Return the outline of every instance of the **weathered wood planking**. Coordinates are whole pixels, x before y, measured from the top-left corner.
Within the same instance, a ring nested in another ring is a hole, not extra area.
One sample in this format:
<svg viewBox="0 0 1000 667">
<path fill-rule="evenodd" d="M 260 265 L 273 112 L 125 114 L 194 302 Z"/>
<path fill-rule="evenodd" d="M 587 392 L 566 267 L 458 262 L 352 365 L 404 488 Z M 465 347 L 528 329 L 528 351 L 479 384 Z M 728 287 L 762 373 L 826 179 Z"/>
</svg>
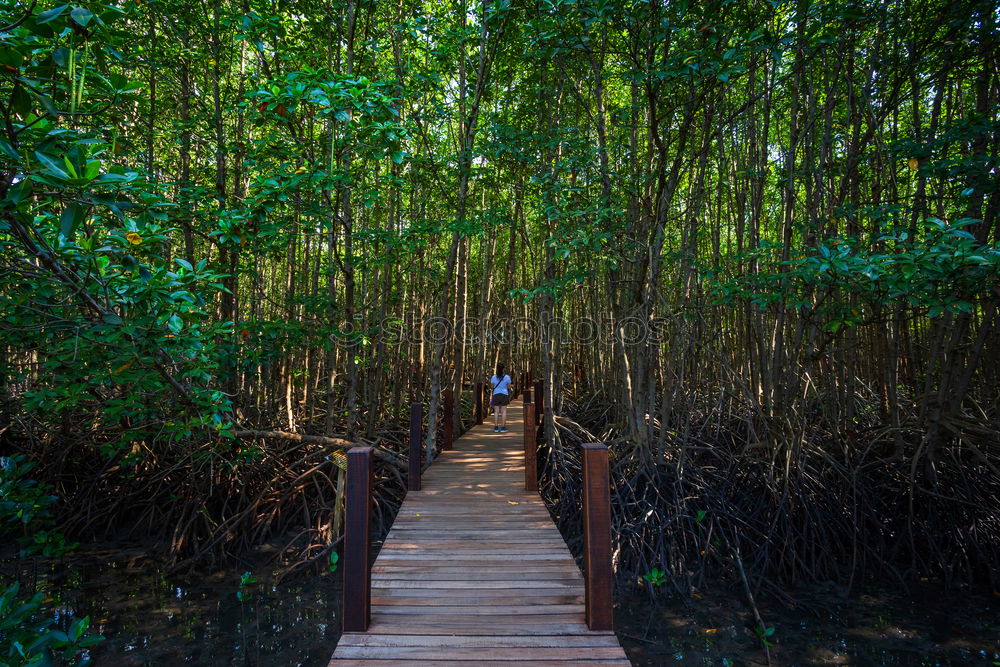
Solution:
<svg viewBox="0 0 1000 667">
<path fill-rule="evenodd" d="M 409 491 L 371 571 L 371 624 L 367 633 L 345 632 L 338 643 L 331 664 L 364 666 L 429 664 L 476 665 L 527 663 L 534 665 L 630 665 L 614 632 L 590 632 L 585 622 L 584 579 L 538 495 L 525 492 L 522 405 L 516 401 L 508 407 L 508 434 L 494 434 L 490 423 L 471 428 L 423 474 L 420 491 Z"/>
</svg>

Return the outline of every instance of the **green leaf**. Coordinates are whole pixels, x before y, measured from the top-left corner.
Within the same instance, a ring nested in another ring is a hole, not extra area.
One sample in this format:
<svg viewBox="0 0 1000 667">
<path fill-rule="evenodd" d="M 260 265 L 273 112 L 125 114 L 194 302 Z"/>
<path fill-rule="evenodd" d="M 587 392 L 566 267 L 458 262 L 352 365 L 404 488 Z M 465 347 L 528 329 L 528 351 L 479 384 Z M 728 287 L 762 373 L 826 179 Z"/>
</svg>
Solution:
<svg viewBox="0 0 1000 667">
<path fill-rule="evenodd" d="M 8 201 L 9 201 L 16 205 L 31 194 L 32 190 L 32 183 L 30 179 L 26 178 L 19 181 L 8 190 L 7 197 Z"/>
<path fill-rule="evenodd" d="M 194 270 L 191 264 L 188 260 L 181 258 L 175 258 L 175 262 L 183 268 L 188 271 L 192 271 Z"/>
<path fill-rule="evenodd" d="M 72 241 L 78 226 L 84 219 L 86 210 L 84 206 L 76 203 L 71 203 L 66 206 L 60 218 L 60 235 L 66 239 Z"/>
<path fill-rule="evenodd" d="M 51 55 L 54 62 L 60 67 L 64 68 L 68 66 L 69 58 L 69 48 L 61 47 L 54 50 Z"/>
<path fill-rule="evenodd" d="M 100 172 L 100 169 L 102 165 L 102 161 L 98 159 L 91 159 L 86 162 L 84 177 L 91 180 L 97 177 Z"/>
<path fill-rule="evenodd" d="M 77 170 L 75 165 L 70 161 L 68 156 L 64 155 L 63 158 L 63 163 L 66 168 L 66 172 L 74 179 L 81 178 Z"/>
<path fill-rule="evenodd" d="M 139 175 L 135 173 L 123 174 L 106 173 L 99 176 L 93 180 L 93 184 L 118 183 L 126 183 L 135 180 Z"/>
<path fill-rule="evenodd" d="M 172 314 L 167 321 L 167 325 L 171 332 L 175 334 L 179 333 L 183 327 L 183 323 L 182 319 L 175 314 Z"/>
<path fill-rule="evenodd" d="M 79 26 L 83 27 L 87 26 L 94 17 L 94 14 L 89 10 L 83 7 L 75 7 L 71 13 L 71 17 Z"/>
<path fill-rule="evenodd" d="M 70 627 L 69 634 L 71 640 L 75 642 L 81 638 L 89 626 L 90 619 L 88 615 L 82 618 L 75 620 Z"/>
<path fill-rule="evenodd" d="M 70 178 L 69 174 L 48 155 L 36 151 L 34 154 L 36 158 L 45 168 L 50 174 L 62 180 L 69 180 Z"/>
<path fill-rule="evenodd" d="M 10 47 L 3 47 L 0 51 L 0 65 L 4 65 L 12 69 L 19 69 L 23 61 L 23 57 L 19 51 Z"/>
<path fill-rule="evenodd" d="M 36 23 L 43 24 L 53 21 L 62 15 L 69 7 L 69 5 L 64 5 L 40 13 L 35 16 Z"/>
<path fill-rule="evenodd" d="M 123 322 L 122 318 L 118 315 L 114 313 L 106 313 L 102 316 L 102 320 L 106 323 L 112 325 L 121 325 Z"/>
<path fill-rule="evenodd" d="M 2 154 L 9 159 L 13 161 L 18 161 L 19 157 L 17 153 L 9 143 L 3 140 L 0 140 L 0 154 Z"/>
<path fill-rule="evenodd" d="M 54 118 L 59 116 L 59 111 L 49 96 L 33 91 L 31 93 L 42 105 L 45 109 L 47 114 L 48 114 Z"/>
</svg>

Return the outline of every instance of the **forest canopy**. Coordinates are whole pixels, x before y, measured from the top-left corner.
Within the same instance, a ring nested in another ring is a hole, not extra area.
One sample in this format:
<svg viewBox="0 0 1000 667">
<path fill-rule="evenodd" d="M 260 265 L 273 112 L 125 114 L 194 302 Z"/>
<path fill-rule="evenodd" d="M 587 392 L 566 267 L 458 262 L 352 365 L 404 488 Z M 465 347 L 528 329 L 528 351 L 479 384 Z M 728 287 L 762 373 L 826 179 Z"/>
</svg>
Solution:
<svg viewBox="0 0 1000 667">
<path fill-rule="evenodd" d="M 66 533 L 79 537 L 145 536 L 161 540 L 178 565 L 224 557 L 290 530 L 289 548 L 303 561 L 328 552 L 340 532 L 338 472 L 329 452 L 354 441 L 377 442 L 391 468 L 409 399 L 429 402 L 428 444 L 434 451 L 443 389 L 467 402 L 454 419 L 469 421 L 470 387 L 498 361 L 545 379 L 545 443 L 555 453 L 568 433 L 554 415 L 570 415 L 613 444 L 620 478 L 622 572 L 708 567 L 696 536 L 713 521 L 760 555 L 749 567 L 793 579 L 876 575 L 1000 583 L 1000 412 L 1000 177 L 1000 50 L 995 2 L 931 0 L 688 2 L 682 0 L 402 1 L 131 0 L 115 3 L 6 2 L 0 9 L 0 415 L 4 454 L 25 455 L 60 501 L 53 506 Z M 603 345 L 563 335 L 591 317 Z M 767 549 L 785 543 L 787 559 Z"/>
</svg>

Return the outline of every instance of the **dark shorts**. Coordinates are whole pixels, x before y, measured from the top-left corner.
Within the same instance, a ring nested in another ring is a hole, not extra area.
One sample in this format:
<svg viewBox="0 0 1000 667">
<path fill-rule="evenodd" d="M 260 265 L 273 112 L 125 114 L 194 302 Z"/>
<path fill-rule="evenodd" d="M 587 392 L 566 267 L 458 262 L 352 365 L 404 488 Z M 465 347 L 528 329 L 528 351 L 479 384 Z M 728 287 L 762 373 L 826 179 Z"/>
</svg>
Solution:
<svg viewBox="0 0 1000 667">
<path fill-rule="evenodd" d="M 491 406 L 504 406 L 508 405 L 509 401 L 509 395 L 500 393 L 492 394 Z"/>
</svg>

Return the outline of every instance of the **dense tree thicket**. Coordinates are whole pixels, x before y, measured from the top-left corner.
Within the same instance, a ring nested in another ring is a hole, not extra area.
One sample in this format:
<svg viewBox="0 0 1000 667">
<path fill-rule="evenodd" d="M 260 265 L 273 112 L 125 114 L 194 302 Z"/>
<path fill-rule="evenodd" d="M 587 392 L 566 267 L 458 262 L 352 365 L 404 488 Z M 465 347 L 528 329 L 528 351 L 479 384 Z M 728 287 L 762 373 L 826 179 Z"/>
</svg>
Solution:
<svg viewBox="0 0 1000 667">
<path fill-rule="evenodd" d="M 733 564 L 774 581 L 892 575 L 1000 583 L 1000 388 L 1000 242 L 998 18 L 994 2 L 575 0 L 454 2 L 398 1 L 131 0 L 114 4 L 5 3 L 0 10 L 0 330 L 4 450 L 26 454 L 60 497 L 64 525 L 73 535 L 162 537 L 178 562 L 231 553 L 283 533 L 303 560 L 327 552 L 339 534 L 337 447 L 362 439 L 381 444 L 387 483 L 395 479 L 398 425 L 411 398 L 429 402 L 428 443 L 434 445 L 442 389 L 452 388 L 468 410 L 469 388 L 498 358 L 546 379 L 546 403 L 584 425 L 544 418 L 550 495 L 571 497 L 572 452 L 565 435 L 588 428 L 615 446 L 621 572 L 663 567 L 680 589 Z"/>
</svg>

